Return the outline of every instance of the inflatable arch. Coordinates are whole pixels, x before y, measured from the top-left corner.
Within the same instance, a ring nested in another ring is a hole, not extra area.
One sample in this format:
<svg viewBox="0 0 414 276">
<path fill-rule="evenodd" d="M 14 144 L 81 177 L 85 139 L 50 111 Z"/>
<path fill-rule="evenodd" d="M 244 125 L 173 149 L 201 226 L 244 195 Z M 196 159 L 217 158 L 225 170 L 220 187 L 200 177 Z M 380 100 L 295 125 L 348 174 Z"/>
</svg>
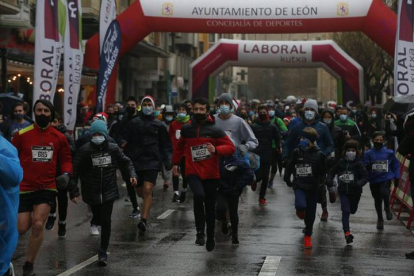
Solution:
<svg viewBox="0 0 414 276">
<path fill-rule="evenodd" d="M 211 76 L 217 75 L 229 66 L 274 68 L 278 67 L 287 68 L 309 68 L 322 67 L 338 80 L 338 98 L 342 103 L 346 104 L 351 102 L 356 103 L 363 102 L 363 68 L 340 48 L 336 43 L 330 40 L 324 41 L 256 41 L 234 40 L 221 39 L 208 51 L 191 64 L 190 87 L 193 97 L 204 97 L 208 98 L 210 89 L 209 85 Z"/>
<path fill-rule="evenodd" d="M 122 44 L 120 55 L 125 54 L 140 41 L 152 32 L 224 33 L 304 33 L 362 31 L 392 56 L 394 55 L 395 41 L 397 25 L 397 16 L 380 0 L 258 0 L 254 1 L 240 0 L 137 0 L 117 17 L 122 33 Z M 94 69 L 99 69 L 99 42 L 98 33 L 87 41 L 84 66 Z"/>
</svg>

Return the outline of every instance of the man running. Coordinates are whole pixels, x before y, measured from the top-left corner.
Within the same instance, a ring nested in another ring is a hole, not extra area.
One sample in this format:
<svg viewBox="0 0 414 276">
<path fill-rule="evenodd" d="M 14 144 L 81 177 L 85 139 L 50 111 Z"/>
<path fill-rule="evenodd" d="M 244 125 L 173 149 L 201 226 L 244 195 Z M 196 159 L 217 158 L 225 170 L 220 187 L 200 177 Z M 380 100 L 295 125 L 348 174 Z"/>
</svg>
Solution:
<svg viewBox="0 0 414 276">
<path fill-rule="evenodd" d="M 2 131 L 4 137 L 10 142 L 11 142 L 13 137 L 18 131 L 27 127 L 33 123 L 25 119 L 26 114 L 26 110 L 24 108 L 24 103 L 22 102 L 18 102 L 13 105 L 12 110 L 11 119 L 4 122 L 1 126 L 1 133 Z"/>
<path fill-rule="evenodd" d="M 52 127 L 50 123 L 54 120 L 54 106 L 48 100 L 37 100 L 34 106 L 35 124 L 19 131 L 13 138 L 13 144 L 18 150 L 21 165 L 24 171 L 24 175 L 23 180 L 20 186 L 20 200 L 18 220 L 18 230 L 20 235 L 25 233 L 31 228 L 31 234 L 29 240 L 29 250 L 27 260 L 23 267 L 23 276 L 35 275 L 34 270 L 34 262 L 43 241 L 43 235 L 44 227 L 52 206 L 54 206 L 57 192 L 57 184 L 62 183 L 61 186 L 65 189 L 69 180 L 69 176 L 72 172 L 72 161 L 70 148 L 67 140 L 65 136 L 57 130 Z M 56 162 L 60 161 L 62 175 L 56 178 Z"/>
</svg>

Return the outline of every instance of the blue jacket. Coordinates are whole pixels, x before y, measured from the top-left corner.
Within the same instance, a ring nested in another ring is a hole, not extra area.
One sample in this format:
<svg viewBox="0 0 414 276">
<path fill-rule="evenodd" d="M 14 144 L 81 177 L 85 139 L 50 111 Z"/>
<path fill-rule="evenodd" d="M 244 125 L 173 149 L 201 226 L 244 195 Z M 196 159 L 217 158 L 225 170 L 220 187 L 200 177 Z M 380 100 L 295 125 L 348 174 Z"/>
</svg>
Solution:
<svg viewBox="0 0 414 276">
<path fill-rule="evenodd" d="M 302 121 L 300 122 L 291 129 L 284 144 L 283 151 L 283 158 L 291 157 L 290 156 L 294 149 L 298 147 L 301 136 L 301 133 L 304 128 L 309 127 L 314 128 L 317 132 L 319 134 L 319 138 L 317 140 L 317 145 L 324 155 L 329 155 L 334 149 L 334 145 L 329 128 L 324 124 L 316 120 L 312 124 L 308 125 L 308 124 Z"/>
<path fill-rule="evenodd" d="M 369 173 L 368 180 L 371 184 L 378 183 L 400 178 L 400 165 L 398 160 L 397 160 L 393 151 L 386 148 L 387 147 L 382 147 L 379 151 L 374 148 L 367 151 L 364 156 L 364 163 Z"/>
<path fill-rule="evenodd" d="M 4 275 L 9 268 L 12 256 L 16 248 L 18 239 L 17 222 L 19 202 L 19 185 L 23 177 L 23 171 L 21 167 L 16 148 L 0 135 L 0 275 Z"/>
</svg>

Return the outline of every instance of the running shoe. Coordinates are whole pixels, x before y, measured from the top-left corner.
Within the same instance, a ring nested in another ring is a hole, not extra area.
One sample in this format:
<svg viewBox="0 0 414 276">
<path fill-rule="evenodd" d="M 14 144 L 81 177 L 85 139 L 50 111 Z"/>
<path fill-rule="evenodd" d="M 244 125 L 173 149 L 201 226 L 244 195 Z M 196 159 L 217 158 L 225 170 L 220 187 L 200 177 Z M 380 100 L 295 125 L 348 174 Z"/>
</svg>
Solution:
<svg viewBox="0 0 414 276">
<path fill-rule="evenodd" d="M 266 206 L 267 204 L 267 202 L 265 198 L 260 198 L 259 201 L 259 205 L 262 206 Z"/>
<path fill-rule="evenodd" d="M 107 252 L 103 251 L 104 250 L 99 250 L 98 257 L 98 262 L 99 266 L 107 266 L 108 261 L 107 260 Z"/>
<path fill-rule="evenodd" d="M 215 246 L 215 242 L 214 238 L 207 238 L 206 247 L 207 251 L 210 252 L 214 250 Z"/>
<path fill-rule="evenodd" d="M 383 230 L 384 228 L 384 220 L 383 219 L 379 219 L 377 222 L 377 229 L 379 230 Z"/>
<path fill-rule="evenodd" d="M 299 218 L 302 220 L 304 219 L 306 215 L 306 211 L 298 211 L 297 209 L 296 214 L 298 217 Z"/>
<path fill-rule="evenodd" d="M 35 276 L 36 274 L 34 272 L 34 264 L 31 263 L 27 261 L 26 262 L 23 267 L 23 276 Z"/>
<path fill-rule="evenodd" d="M 252 191 L 256 191 L 257 187 L 257 183 L 255 180 L 251 185 L 251 189 Z"/>
<path fill-rule="evenodd" d="M 180 202 L 180 195 L 179 195 L 175 193 L 174 193 L 172 201 L 174 203 Z"/>
<path fill-rule="evenodd" d="M 347 244 L 351 244 L 353 241 L 354 237 L 351 233 L 351 231 L 347 231 L 345 234 L 345 239 Z"/>
<path fill-rule="evenodd" d="M 204 246 L 205 242 L 205 234 L 201 232 L 198 232 L 196 236 L 196 240 L 195 242 L 197 245 Z"/>
<path fill-rule="evenodd" d="M 180 203 L 184 203 L 186 199 L 186 193 L 188 192 L 183 192 L 182 190 L 179 200 Z"/>
<path fill-rule="evenodd" d="M 392 214 L 390 207 L 386 208 L 385 207 L 386 219 L 388 220 L 392 220 L 393 216 L 393 212 Z"/>
<path fill-rule="evenodd" d="M 409 259 L 414 259 L 414 251 L 413 251 L 409 253 L 406 253 L 405 255 L 408 260 Z"/>
<path fill-rule="evenodd" d="M 134 218 L 134 219 L 138 218 L 138 220 L 141 216 L 140 211 L 138 209 L 134 209 L 136 210 L 133 210 L 131 214 L 129 216 L 130 218 Z"/>
<path fill-rule="evenodd" d="M 61 237 L 65 237 L 66 235 L 66 223 L 60 223 L 59 221 L 58 226 L 58 236 Z"/>
<path fill-rule="evenodd" d="M 46 223 L 45 228 L 48 232 L 49 231 L 53 230 L 55 221 L 56 219 L 56 215 L 49 215 Z"/>
<path fill-rule="evenodd" d="M 328 219 L 329 213 L 327 211 L 323 211 L 321 218 L 321 221 L 327 221 Z"/>
<path fill-rule="evenodd" d="M 99 227 L 95 225 L 91 225 L 90 230 L 91 235 L 94 236 L 99 236 L 100 234 L 98 228 Z"/>
<path fill-rule="evenodd" d="M 239 234 L 232 234 L 232 244 L 239 244 L 238 235 Z"/>
<path fill-rule="evenodd" d="M 270 179 L 268 184 L 268 188 L 273 188 L 273 179 Z"/>
<path fill-rule="evenodd" d="M 304 248 L 307 249 L 311 249 L 312 247 L 312 240 L 311 236 L 307 235 L 305 235 L 304 238 Z"/>
<path fill-rule="evenodd" d="M 147 223 L 143 221 L 140 221 L 137 226 L 138 230 L 139 228 L 139 233 L 140 235 L 144 235 L 147 229 Z"/>
<path fill-rule="evenodd" d="M 229 230 L 228 226 L 227 221 L 223 221 L 222 224 L 222 232 L 224 235 L 228 235 L 229 234 Z"/>
</svg>

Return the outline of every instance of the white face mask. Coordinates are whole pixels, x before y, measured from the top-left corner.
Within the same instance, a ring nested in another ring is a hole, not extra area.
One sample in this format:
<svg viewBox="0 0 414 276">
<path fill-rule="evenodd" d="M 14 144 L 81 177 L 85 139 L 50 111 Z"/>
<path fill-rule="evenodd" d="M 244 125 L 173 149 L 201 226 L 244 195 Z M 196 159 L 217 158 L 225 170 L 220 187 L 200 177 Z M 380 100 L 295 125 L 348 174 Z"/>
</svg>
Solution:
<svg viewBox="0 0 414 276">
<path fill-rule="evenodd" d="M 171 122 L 173 120 L 173 116 L 166 116 L 165 120 L 166 118 L 166 121 Z"/>
<path fill-rule="evenodd" d="M 315 117 L 315 111 L 310 110 L 306 110 L 308 111 L 305 111 L 305 119 L 309 121 L 312 121 Z"/>
<path fill-rule="evenodd" d="M 352 151 L 347 151 L 346 154 L 346 159 L 350 161 L 353 161 L 356 157 L 356 152 Z"/>
<path fill-rule="evenodd" d="M 102 143 L 105 141 L 105 137 L 103 136 L 94 136 L 91 141 L 95 144 L 98 145 L 104 144 Z"/>
</svg>

